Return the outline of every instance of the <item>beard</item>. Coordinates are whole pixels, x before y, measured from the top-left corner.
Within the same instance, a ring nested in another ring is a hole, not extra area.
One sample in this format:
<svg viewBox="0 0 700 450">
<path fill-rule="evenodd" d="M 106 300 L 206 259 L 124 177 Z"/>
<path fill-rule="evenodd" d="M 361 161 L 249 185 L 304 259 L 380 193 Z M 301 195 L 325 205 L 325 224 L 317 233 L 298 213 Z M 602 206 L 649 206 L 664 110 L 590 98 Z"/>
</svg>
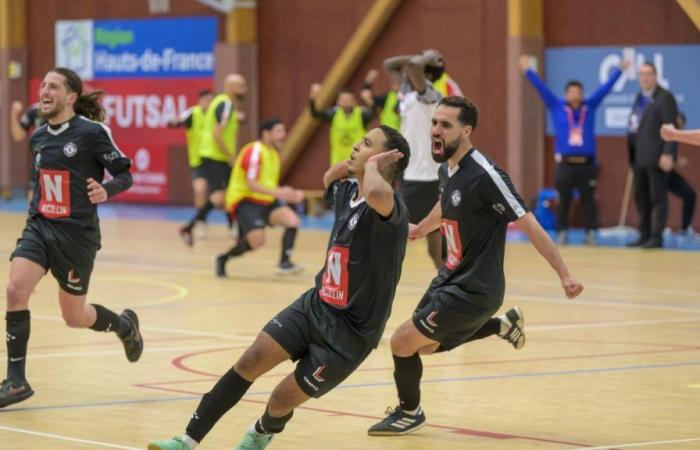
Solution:
<svg viewBox="0 0 700 450">
<path fill-rule="evenodd" d="M 41 107 L 40 107 L 38 111 L 39 115 L 42 119 L 47 120 L 55 117 L 60 114 L 64 107 L 64 103 L 55 102 L 53 106 L 54 106 L 52 110 L 45 112 L 43 111 Z"/>
<path fill-rule="evenodd" d="M 433 152 L 430 153 L 434 161 L 438 163 L 442 163 L 448 160 L 452 157 L 459 147 L 460 143 L 460 139 L 456 139 L 455 141 L 448 143 L 447 142 L 443 144 L 443 149 L 441 154 L 436 154 Z"/>
</svg>

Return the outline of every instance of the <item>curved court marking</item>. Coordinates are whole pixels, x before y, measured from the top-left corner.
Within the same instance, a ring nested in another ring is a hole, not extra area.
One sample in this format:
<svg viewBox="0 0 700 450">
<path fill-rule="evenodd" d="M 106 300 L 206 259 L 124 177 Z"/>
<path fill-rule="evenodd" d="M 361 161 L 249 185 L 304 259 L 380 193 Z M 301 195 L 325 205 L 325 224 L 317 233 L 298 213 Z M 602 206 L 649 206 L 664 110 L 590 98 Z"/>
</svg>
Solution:
<svg viewBox="0 0 700 450">
<path fill-rule="evenodd" d="M 186 298 L 190 293 L 189 289 L 175 283 L 164 281 L 154 280 L 149 278 L 136 276 L 124 276 L 102 275 L 97 275 L 93 280 L 122 282 L 127 281 L 134 283 L 140 283 L 145 285 L 165 288 L 175 290 L 174 294 L 162 297 L 157 295 L 155 299 L 145 303 L 140 303 L 133 306 L 145 306 L 160 305 L 174 302 Z"/>
<path fill-rule="evenodd" d="M 62 435 L 40 432 L 18 428 L 4 426 L 0 425 L 0 430 L 43 437 L 60 440 L 92 445 L 96 445 L 101 447 L 121 449 L 132 450 L 140 450 L 137 448 L 131 447 L 97 441 L 77 438 Z"/>
</svg>

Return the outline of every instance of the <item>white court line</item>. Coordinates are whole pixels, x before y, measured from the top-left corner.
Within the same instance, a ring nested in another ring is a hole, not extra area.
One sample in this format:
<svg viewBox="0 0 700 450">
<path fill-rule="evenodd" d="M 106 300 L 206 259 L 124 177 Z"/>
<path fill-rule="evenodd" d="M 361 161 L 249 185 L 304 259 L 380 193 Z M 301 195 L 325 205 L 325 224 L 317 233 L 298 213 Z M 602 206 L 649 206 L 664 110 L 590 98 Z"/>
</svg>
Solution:
<svg viewBox="0 0 700 450">
<path fill-rule="evenodd" d="M 102 447 L 131 450 L 141 450 L 137 448 L 102 442 L 98 441 L 89 440 L 54 434 L 46 433 L 12 427 L 0 426 L 0 430 L 31 435 L 44 437 L 61 440 L 80 443 L 84 444 L 95 445 Z"/>
<path fill-rule="evenodd" d="M 661 319 L 653 320 L 628 321 L 622 322 L 603 322 L 583 323 L 571 324 L 530 326 L 526 327 L 526 331 L 538 331 L 561 330 L 568 329 L 591 328 L 602 328 L 628 326 L 646 325 L 663 324 L 684 323 L 693 322 L 700 322 L 700 317 L 695 317 L 693 318 Z"/>
<path fill-rule="evenodd" d="M 98 356 L 113 355 L 123 355 L 124 351 L 120 349 L 120 350 L 81 352 L 69 352 L 45 353 L 31 354 L 27 357 L 29 360 L 40 359 L 71 358 L 72 357 Z M 195 350 L 205 350 L 230 349 L 230 346 L 221 346 L 202 345 L 198 346 L 169 347 L 155 348 L 146 347 L 143 351 L 145 353 L 165 353 L 174 351 Z"/>
<path fill-rule="evenodd" d="M 637 443 L 616 445 L 580 448 L 576 450 L 604 450 L 614 448 L 626 448 L 647 446 L 654 445 L 670 444 L 681 443 L 687 442 L 700 441 L 700 438 L 691 438 L 687 439 L 671 440 Z"/>
</svg>

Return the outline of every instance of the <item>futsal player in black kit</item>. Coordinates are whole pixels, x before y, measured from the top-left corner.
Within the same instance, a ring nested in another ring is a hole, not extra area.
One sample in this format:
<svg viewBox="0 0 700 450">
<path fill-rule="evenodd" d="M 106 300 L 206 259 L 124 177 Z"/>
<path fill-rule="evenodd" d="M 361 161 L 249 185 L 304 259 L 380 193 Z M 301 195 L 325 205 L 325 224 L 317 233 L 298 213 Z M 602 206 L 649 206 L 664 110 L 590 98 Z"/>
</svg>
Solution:
<svg viewBox="0 0 700 450">
<path fill-rule="evenodd" d="M 414 239 L 440 228 L 447 242 L 447 258 L 417 307 L 412 318 L 401 325 L 392 335 L 391 344 L 395 370 L 394 375 L 400 403 L 387 417 L 367 430 L 369 435 L 401 435 L 415 431 L 425 425 L 425 416 L 420 405 L 421 354 L 448 351 L 467 342 L 497 334 L 502 330 L 502 321 L 491 316 L 502 306 L 505 287 L 503 267 L 507 225 L 514 220 L 558 275 L 567 298 L 573 299 L 581 293 L 584 287 L 570 275 L 555 245 L 526 207 L 505 172 L 472 146 L 470 137 L 478 122 L 478 110 L 467 98 L 454 96 L 442 99 L 432 117 L 432 155 L 434 160 L 443 164 L 439 167 L 440 199 L 429 215 L 417 225 L 410 225 L 409 238 Z"/>
<path fill-rule="evenodd" d="M 327 200 L 334 204 L 335 219 L 328 245 L 324 268 L 316 276 L 315 286 L 266 324 L 254 342 L 237 362 L 202 399 L 186 430 L 186 434 L 166 441 L 155 441 L 148 446 L 149 450 L 192 450 L 206 435 L 218 420 L 240 400 L 254 380 L 289 358 L 297 362 L 296 369 L 275 388 L 261 418 L 254 423 L 236 448 L 240 450 L 260 450 L 266 447 L 275 434 L 280 433 L 292 416 L 294 409 L 311 398 L 317 398 L 327 393 L 351 374 L 378 344 L 389 316 L 404 257 L 408 232 L 408 212 L 400 197 L 393 191 L 392 184 L 410 160 L 408 143 L 398 132 L 386 125 L 369 131 L 353 148 L 350 160 L 339 163 L 328 170 L 324 176 Z M 356 179 L 346 179 L 353 174 Z"/>
<path fill-rule="evenodd" d="M 40 114 L 48 121 L 33 133 L 29 141 L 35 155 L 37 181 L 25 228 L 11 256 L 10 275 L 6 290 L 7 304 L 6 320 L 8 365 L 7 376 L 0 388 L 0 408 L 29 398 L 34 393 L 25 377 L 25 366 L 30 329 L 29 299 L 36 285 L 50 269 L 59 286 L 58 298 L 64 320 L 69 327 L 90 328 L 96 331 L 115 332 L 123 344 L 129 361 L 134 362 L 140 358 L 143 347 L 136 314 L 128 309 L 119 315 L 100 305 L 85 303 L 95 256 L 100 246 L 100 233 L 96 205 L 131 187 L 130 162 L 115 145 L 108 127 L 99 122 L 105 115 L 95 93 L 82 95 L 82 80 L 71 69 L 54 68 L 45 75 L 40 88 Z M 114 177 L 102 185 L 105 168 Z"/>
</svg>

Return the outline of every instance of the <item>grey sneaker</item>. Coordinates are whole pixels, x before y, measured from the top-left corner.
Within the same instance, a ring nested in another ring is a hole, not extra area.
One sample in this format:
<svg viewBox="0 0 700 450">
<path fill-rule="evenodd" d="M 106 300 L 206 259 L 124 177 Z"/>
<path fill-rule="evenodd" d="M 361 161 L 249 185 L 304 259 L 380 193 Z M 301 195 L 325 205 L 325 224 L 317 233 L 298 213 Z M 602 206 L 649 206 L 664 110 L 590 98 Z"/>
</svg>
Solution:
<svg viewBox="0 0 700 450">
<path fill-rule="evenodd" d="M 584 237 L 584 244 L 590 246 L 597 246 L 597 234 L 595 230 L 587 230 Z"/>
<path fill-rule="evenodd" d="M 394 409 L 389 407 L 386 411 L 387 417 L 371 427 L 368 431 L 368 435 L 373 436 L 396 436 L 411 433 L 418 430 L 426 425 L 426 417 L 421 407 L 418 408 L 417 414 L 413 415 L 407 414 L 398 406 Z"/>
<path fill-rule="evenodd" d="M 568 243 L 568 231 L 563 230 L 557 232 L 557 245 L 561 246 L 569 244 Z"/>
<path fill-rule="evenodd" d="M 517 306 L 515 306 L 502 315 L 498 317 L 502 324 L 502 329 L 506 328 L 507 332 L 498 335 L 503 339 L 511 343 L 516 350 L 520 349 L 525 345 L 526 341 L 524 330 L 524 315 Z"/>
</svg>

